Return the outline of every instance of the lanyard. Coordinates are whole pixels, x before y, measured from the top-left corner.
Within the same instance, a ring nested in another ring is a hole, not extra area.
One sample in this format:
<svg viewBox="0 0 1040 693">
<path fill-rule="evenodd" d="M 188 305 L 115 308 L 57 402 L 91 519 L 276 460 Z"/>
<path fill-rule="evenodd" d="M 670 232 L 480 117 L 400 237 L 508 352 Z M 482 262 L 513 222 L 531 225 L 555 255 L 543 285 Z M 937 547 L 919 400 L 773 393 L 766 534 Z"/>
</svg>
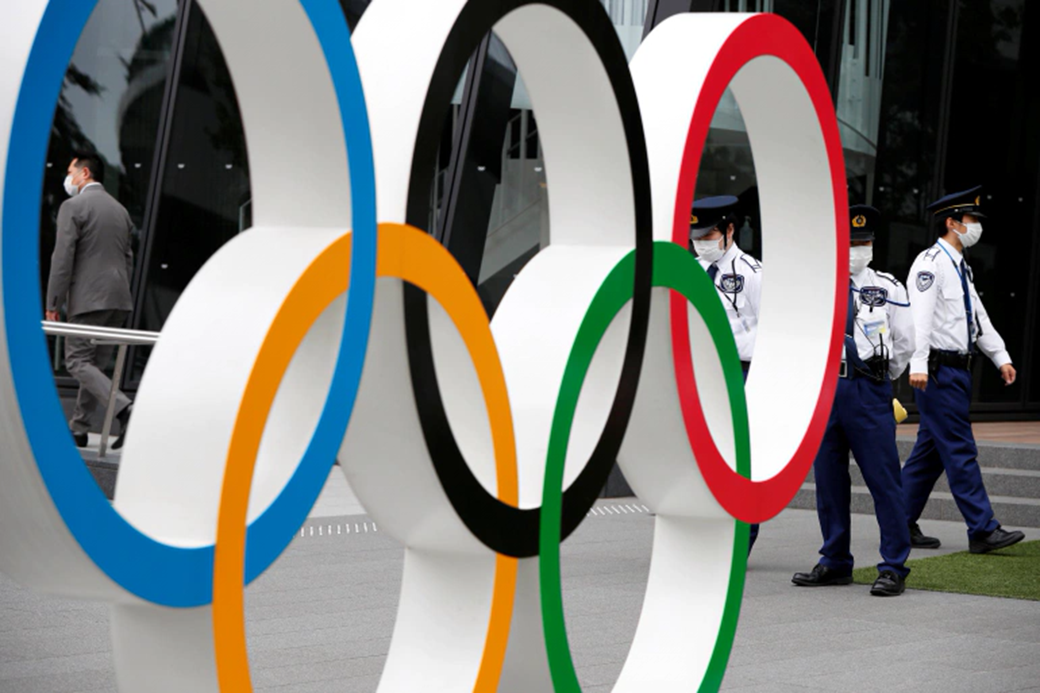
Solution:
<svg viewBox="0 0 1040 693">
<path fill-rule="evenodd" d="M 944 252 L 950 260 L 960 280 L 964 297 L 967 337 L 967 351 L 970 353 L 973 349 L 974 320 L 970 290 L 966 275 L 960 268 L 954 260 L 944 244 L 936 242 L 937 244 Z"/>
<path fill-rule="evenodd" d="M 735 293 L 732 298 L 723 288 L 721 284 L 715 286 L 721 295 L 722 294 L 731 305 L 738 319 L 742 317 L 735 298 Z M 731 260 L 731 270 L 732 276 L 736 276 L 735 263 L 736 257 L 734 253 L 734 257 Z M 716 268 L 716 273 L 721 269 L 717 262 L 711 265 Z M 727 253 L 730 251 L 727 248 Z"/>
</svg>

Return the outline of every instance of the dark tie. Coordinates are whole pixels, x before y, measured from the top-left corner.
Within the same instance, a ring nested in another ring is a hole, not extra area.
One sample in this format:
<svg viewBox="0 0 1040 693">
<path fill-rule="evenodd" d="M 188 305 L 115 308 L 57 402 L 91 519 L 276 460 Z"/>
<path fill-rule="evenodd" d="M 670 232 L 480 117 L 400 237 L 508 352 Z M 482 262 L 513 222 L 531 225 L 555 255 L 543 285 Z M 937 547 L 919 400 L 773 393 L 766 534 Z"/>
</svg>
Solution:
<svg viewBox="0 0 1040 693">
<path fill-rule="evenodd" d="M 846 336 L 852 336 L 854 333 L 854 323 L 855 317 L 854 313 L 855 309 L 854 304 L 854 285 L 850 279 L 847 308 L 847 315 L 845 329 Z"/>
<path fill-rule="evenodd" d="M 850 280 L 847 309 L 847 315 L 845 329 L 845 339 L 846 361 L 850 363 L 858 364 L 860 361 L 854 335 L 855 310 L 854 297 L 854 290 L 852 281 Z"/>
<path fill-rule="evenodd" d="M 718 266 L 714 263 L 709 266 L 707 272 L 710 279 L 714 282 L 715 279 L 718 273 Z"/>
<path fill-rule="evenodd" d="M 973 350 L 973 338 L 974 328 L 973 315 L 970 291 L 968 280 L 968 269 L 964 260 L 962 259 L 960 265 L 960 277 L 963 293 L 967 324 L 967 335 L 968 337 L 967 348 L 968 353 Z"/>
</svg>

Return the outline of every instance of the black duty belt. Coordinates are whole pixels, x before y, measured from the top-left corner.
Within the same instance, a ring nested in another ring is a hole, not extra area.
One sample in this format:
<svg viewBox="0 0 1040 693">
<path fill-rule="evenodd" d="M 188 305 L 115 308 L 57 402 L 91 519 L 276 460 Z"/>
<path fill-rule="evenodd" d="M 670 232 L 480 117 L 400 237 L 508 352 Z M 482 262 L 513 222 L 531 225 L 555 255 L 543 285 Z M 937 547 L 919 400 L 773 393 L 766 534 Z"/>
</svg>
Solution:
<svg viewBox="0 0 1040 693">
<path fill-rule="evenodd" d="M 876 382 L 883 382 L 889 380 L 888 367 L 888 360 L 881 358 L 873 358 L 863 362 L 868 370 L 864 371 L 856 367 L 844 360 L 840 362 L 839 371 L 839 378 L 854 379 L 860 377 L 865 377 Z"/>
<path fill-rule="evenodd" d="M 954 351 L 938 350 L 932 349 L 929 354 L 929 366 L 932 371 L 936 370 L 940 365 L 955 368 L 967 370 L 971 370 L 974 356 L 971 354 L 967 354 Z"/>
</svg>

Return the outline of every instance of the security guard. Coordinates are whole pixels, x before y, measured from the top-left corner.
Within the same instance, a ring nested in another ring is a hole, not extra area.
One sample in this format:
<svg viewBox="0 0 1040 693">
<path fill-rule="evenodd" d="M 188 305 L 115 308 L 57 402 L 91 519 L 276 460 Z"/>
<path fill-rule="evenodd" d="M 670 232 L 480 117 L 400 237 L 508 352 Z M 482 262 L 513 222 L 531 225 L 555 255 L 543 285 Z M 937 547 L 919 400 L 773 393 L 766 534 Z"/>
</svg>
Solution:
<svg viewBox="0 0 1040 693">
<path fill-rule="evenodd" d="M 760 309 L 762 266 L 758 260 L 742 251 L 733 240 L 739 203 L 738 197 L 726 195 L 704 198 L 693 203 L 691 212 L 689 237 L 692 249 L 714 283 L 730 323 L 746 380 L 753 355 Z M 749 553 L 759 534 L 759 524 L 752 524 L 750 528 Z"/>
<path fill-rule="evenodd" d="M 997 366 L 1006 385 L 1013 384 L 1017 376 L 1003 340 L 992 325 L 973 283 L 972 272 L 962 253 L 979 241 L 982 231 L 981 186 L 943 197 L 928 207 L 943 234 L 934 245 L 920 254 L 912 266 L 908 282 L 916 334 L 916 348 L 910 365 L 910 383 L 917 391 L 916 400 L 920 414 L 920 425 L 916 444 L 902 471 L 905 506 L 914 548 L 938 548 L 940 540 L 922 535 L 917 523 L 937 479 L 945 471 L 956 502 L 968 526 L 970 553 L 982 554 L 1017 543 L 1025 537 L 1021 531 L 1006 532 L 996 520 L 981 475 L 969 414 L 972 386 L 971 368 L 976 356 L 976 346 Z"/>
<path fill-rule="evenodd" d="M 872 496 L 881 536 L 879 574 L 870 591 L 873 596 L 896 596 L 903 593 L 908 570 L 905 565 L 911 546 L 902 497 L 899 457 L 895 441 L 895 424 L 891 382 L 904 371 L 914 348 L 913 324 L 906 288 L 892 275 L 871 269 L 872 244 L 882 219 L 875 208 L 858 204 L 850 208 L 851 227 L 850 280 L 844 352 L 835 400 L 823 439 L 814 464 L 818 516 L 824 542 L 819 554 L 823 557 L 810 573 L 795 573 L 791 582 L 802 587 L 851 584 L 853 559 L 850 549 L 851 525 L 851 482 L 849 472 L 849 451 L 853 453 Z"/>
</svg>

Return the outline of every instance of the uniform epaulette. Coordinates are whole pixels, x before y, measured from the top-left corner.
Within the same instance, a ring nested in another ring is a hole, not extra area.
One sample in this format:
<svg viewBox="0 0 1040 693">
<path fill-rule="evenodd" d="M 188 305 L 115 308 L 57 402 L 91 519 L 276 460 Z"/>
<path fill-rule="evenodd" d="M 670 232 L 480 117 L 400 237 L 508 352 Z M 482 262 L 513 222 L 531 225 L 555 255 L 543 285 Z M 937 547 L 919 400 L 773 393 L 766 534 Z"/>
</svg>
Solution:
<svg viewBox="0 0 1040 693">
<path fill-rule="evenodd" d="M 922 253 L 922 255 L 930 261 L 934 262 L 938 254 L 942 252 L 942 248 L 937 244 Z"/>
<path fill-rule="evenodd" d="M 902 286 L 901 282 L 893 275 L 889 273 L 875 270 L 875 274 L 880 277 L 899 287 Z"/>
<path fill-rule="evenodd" d="M 757 272 L 761 271 L 761 264 L 754 258 L 746 254 L 741 255 L 741 259 L 744 263 L 748 265 L 751 270 L 757 273 Z"/>
</svg>

